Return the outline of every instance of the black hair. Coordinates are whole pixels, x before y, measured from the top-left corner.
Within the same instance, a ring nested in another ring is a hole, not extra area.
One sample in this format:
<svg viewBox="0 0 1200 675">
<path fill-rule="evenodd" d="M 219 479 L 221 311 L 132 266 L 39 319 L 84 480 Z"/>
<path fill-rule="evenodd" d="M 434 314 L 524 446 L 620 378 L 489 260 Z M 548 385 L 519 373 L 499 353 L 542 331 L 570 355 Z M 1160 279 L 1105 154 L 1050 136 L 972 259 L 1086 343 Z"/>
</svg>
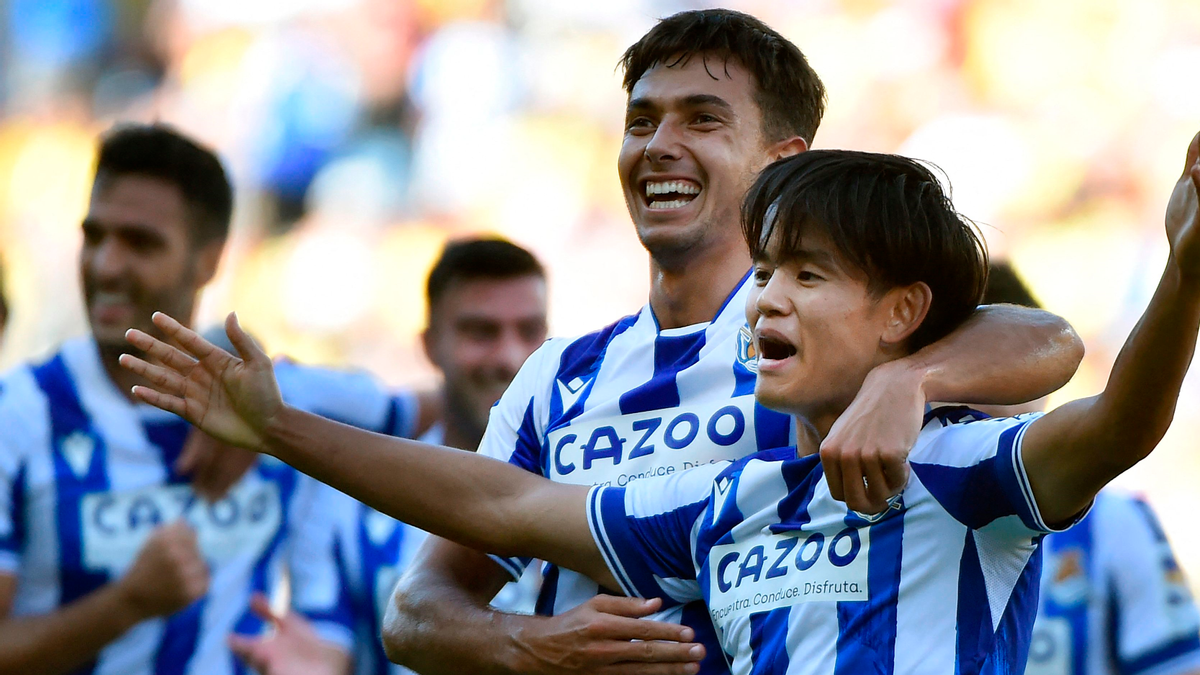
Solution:
<svg viewBox="0 0 1200 675">
<path fill-rule="evenodd" d="M 661 63 L 669 67 L 685 64 L 693 56 L 733 59 L 753 75 L 756 85 L 755 100 L 761 110 L 764 137 L 772 142 L 798 135 L 811 144 L 821 120 L 825 106 L 825 90 L 823 84 L 802 53 L 795 45 L 755 17 L 729 9 L 708 9 L 681 12 L 663 19 L 625 52 L 621 60 L 624 71 L 623 85 L 628 95 L 646 71 Z"/>
<path fill-rule="evenodd" d="M 786 260 L 801 251 L 803 234 L 814 227 L 828 234 L 842 259 L 867 275 L 869 289 L 878 295 L 893 287 L 924 281 L 932 291 L 932 302 L 924 320 L 907 341 L 912 352 L 943 337 L 967 319 L 980 302 L 987 281 L 987 252 L 973 225 L 957 214 L 934 174 L 923 164 L 901 156 L 839 150 L 814 150 L 777 161 L 764 169 L 743 203 L 743 232 L 753 257 L 765 257 L 767 244 L 774 238 L 780 260 Z"/>
<path fill-rule="evenodd" d="M 983 304 L 1008 304 L 1040 309 L 1041 305 L 1010 263 L 1006 261 L 997 261 L 990 264 L 986 289 L 983 298 Z"/>
<path fill-rule="evenodd" d="M 95 174 L 97 182 L 125 175 L 136 175 L 165 180 L 179 189 L 191 218 L 193 244 L 202 244 L 227 239 L 233 208 L 233 191 L 221 162 L 214 153 L 165 124 L 119 124 L 101 138 Z"/>
<path fill-rule="evenodd" d="M 452 282 L 484 279 L 500 280 L 526 276 L 535 276 L 544 279 L 546 275 L 543 266 L 531 252 L 506 240 L 495 237 L 457 239 L 447 243 L 429 274 L 426 287 L 427 303 L 431 311 L 444 294 Z"/>
</svg>

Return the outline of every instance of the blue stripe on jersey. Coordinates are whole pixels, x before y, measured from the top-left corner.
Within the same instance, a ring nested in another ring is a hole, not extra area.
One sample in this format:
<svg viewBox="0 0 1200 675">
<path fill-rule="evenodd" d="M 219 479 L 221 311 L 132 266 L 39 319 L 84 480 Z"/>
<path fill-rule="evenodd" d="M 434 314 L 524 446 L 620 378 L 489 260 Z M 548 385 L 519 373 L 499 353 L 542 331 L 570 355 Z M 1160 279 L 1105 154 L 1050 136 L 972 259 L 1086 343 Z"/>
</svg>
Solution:
<svg viewBox="0 0 1200 675">
<path fill-rule="evenodd" d="M 761 405 L 756 403 L 754 408 L 757 449 L 761 451 L 788 446 L 792 444 L 791 433 L 792 416 L 770 410 Z"/>
<path fill-rule="evenodd" d="M 868 602 L 837 602 L 839 630 L 835 675 L 855 675 L 859 673 L 876 673 L 890 675 L 894 672 L 895 646 L 897 631 L 897 609 L 901 575 L 902 545 L 905 509 L 901 507 L 898 511 L 869 526 L 870 547 L 868 555 Z M 866 522 L 861 518 L 850 512 L 844 519 L 848 528 L 859 528 Z"/>
<path fill-rule="evenodd" d="M 1194 634 L 1181 638 L 1130 661 L 1118 661 L 1122 675 L 1138 675 L 1171 660 L 1200 649 L 1200 637 Z"/>
<path fill-rule="evenodd" d="M 270 595 L 271 590 L 270 566 L 277 550 L 288 532 L 290 520 L 295 515 L 285 505 L 284 520 L 256 564 L 250 580 L 250 593 L 259 592 Z M 282 463 L 267 465 L 260 459 L 256 469 L 265 479 L 276 481 L 280 487 L 280 503 L 286 505 L 290 504 L 298 482 L 299 474 Z M 235 625 L 233 632 L 244 635 L 256 635 L 260 633 L 264 623 L 247 607 Z M 231 655 L 237 673 L 247 672 L 240 660 Z"/>
<path fill-rule="evenodd" d="M 0 551 L 5 551 L 20 555 L 24 547 L 26 528 L 26 520 L 25 511 L 27 468 L 26 463 L 22 461 L 12 482 L 10 498 L 11 530 L 9 534 L 0 538 Z"/>
<path fill-rule="evenodd" d="M 336 562 L 337 573 L 338 596 L 332 605 L 320 611 L 303 611 L 303 615 L 311 622 L 328 622 L 335 623 L 341 626 L 352 626 L 354 622 L 354 609 L 350 593 L 350 583 L 348 577 L 349 564 L 347 564 L 340 539 L 335 537 L 333 544 L 333 555 Z M 369 577 L 366 581 L 369 592 L 367 597 L 374 598 L 374 579 Z M 364 549 L 370 546 L 366 532 L 360 532 L 359 536 Z M 364 570 L 373 571 L 378 569 L 377 565 L 373 567 L 369 564 L 364 556 Z M 375 613 L 373 609 L 365 614 L 374 621 Z"/>
<path fill-rule="evenodd" d="M 555 429 L 566 425 L 583 411 L 585 403 L 595 384 L 595 377 L 602 363 L 604 355 L 612 339 L 623 333 L 636 323 L 638 315 L 630 315 L 596 332 L 577 339 L 562 352 L 551 396 L 549 410 L 549 423 L 546 428 L 546 435 Z M 571 384 L 577 377 L 583 382 L 582 389 L 575 402 L 564 411 L 560 387 Z"/>
<path fill-rule="evenodd" d="M 1041 548 L 1039 547 L 1031 556 L 1013 589 L 994 638 L 993 655 L 986 661 L 983 673 L 987 675 L 1006 675 L 1023 671 L 1028 659 L 1033 622 L 1036 614 L 1042 564 Z"/>
<path fill-rule="evenodd" d="M 658 335 L 654 342 L 654 369 L 650 379 L 644 384 L 626 392 L 619 399 L 621 413 L 626 415 L 680 406 L 680 397 L 676 378 L 679 372 L 698 363 L 700 352 L 706 342 L 706 331 L 699 330 L 683 335 Z"/>
<path fill-rule="evenodd" d="M 378 433 L 395 436 L 408 436 L 404 432 L 411 429 L 411 420 L 406 419 L 404 409 L 404 403 L 401 397 L 392 395 L 389 405 L 388 413 L 380 429 L 376 430 Z"/>
<path fill-rule="evenodd" d="M 986 658 L 990 655 L 994 642 L 994 633 L 989 601 L 984 578 L 973 531 L 967 530 L 960 564 L 957 607 L 956 675 L 975 675 L 981 672 Z"/>
<path fill-rule="evenodd" d="M 544 571 L 543 580 L 538 596 L 535 602 L 535 613 L 542 616 L 553 616 L 557 597 L 558 582 L 560 574 L 560 568 L 555 565 L 547 565 Z M 514 575 L 518 580 L 520 575 Z"/>
<path fill-rule="evenodd" d="M 750 638 L 751 653 L 755 656 L 752 660 L 751 675 L 785 675 L 790 662 L 789 654 L 786 648 L 790 609 L 785 607 L 750 616 L 751 633 Z"/>
<path fill-rule="evenodd" d="M 82 557 L 82 516 L 81 501 L 89 493 L 105 491 L 109 488 L 105 467 L 106 448 L 103 439 L 92 428 L 90 418 L 83 409 L 61 354 L 33 369 L 33 377 L 48 400 L 56 493 L 56 526 L 59 543 L 60 606 L 73 602 L 108 583 L 109 575 L 103 572 L 90 572 L 85 569 Z M 65 453 L 90 451 L 90 461 L 83 476 L 77 476 Z M 89 674 L 96 667 L 93 661 L 76 672 Z M 65 443 L 70 443 L 73 447 L 65 451 Z"/>
<path fill-rule="evenodd" d="M 1073 603 L 1066 605 L 1057 602 L 1053 593 L 1049 593 L 1041 599 L 1041 609 L 1044 615 L 1062 618 L 1067 621 L 1071 632 L 1072 653 L 1073 661 L 1071 670 L 1074 675 L 1086 675 L 1089 638 L 1089 604 L 1085 597 L 1077 597 Z M 1044 540 L 1043 547 L 1052 555 L 1051 560 L 1057 560 L 1060 555 L 1078 555 L 1079 573 L 1090 576 L 1093 569 L 1093 528 L 1094 518 L 1090 514 L 1069 530 L 1058 532 Z M 1116 634 L 1110 634 L 1110 644 L 1117 644 Z M 1050 569 L 1049 574 L 1055 574 L 1056 570 Z"/>
<path fill-rule="evenodd" d="M 162 452 L 163 462 L 168 472 L 168 483 L 175 484 L 187 481 L 189 477 L 178 474 L 175 467 L 176 462 L 182 451 L 192 426 L 180 417 L 168 420 L 153 422 L 143 422 L 143 429 L 148 440 Z"/>
<path fill-rule="evenodd" d="M 979 529 L 999 518 L 1016 514 L 1009 499 L 1005 498 L 1000 469 L 1001 457 L 992 457 L 982 462 L 966 467 L 958 467 L 912 462 L 911 467 L 923 484 L 952 517 L 970 528 Z"/>
<path fill-rule="evenodd" d="M 515 448 L 509 462 L 535 474 L 549 475 L 544 471 L 543 462 L 543 457 L 548 459 L 548 453 L 543 453 L 537 438 L 534 410 L 534 399 L 531 397 L 524 414 L 522 422 L 518 430 L 518 436 Z"/>
<path fill-rule="evenodd" d="M 692 627 L 694 631 L 694 642 L 705 646 L 706 654 L 700 665 L 697 675 L 729 675 L 729 669 L 728 660 L 722 649 L 706 605 L 701 601 L 692 601 L 683 606 L 680 621 L 682 625 Z"/>
<path fill-rule="evenodd" d="M 783 463 L 780 470 L 789 491 L 776 507 L 780 522 L 769 525 L 771 532 L 776 533 L 799 530 L 812 520 L 807 508 L 811 501 L 817 486 L 824 476 L 819 455 L 812 455 L 796 461 Z"/>
<path fill-rule="evenodd" d="M 194 654 L 198 642 L 202 618 L 207 602 L 207 595 L 166 619 L 164 629 L 155 658 L 155 675 L 181 675 L 186 672 L 189 661 Z"/>
</svg>

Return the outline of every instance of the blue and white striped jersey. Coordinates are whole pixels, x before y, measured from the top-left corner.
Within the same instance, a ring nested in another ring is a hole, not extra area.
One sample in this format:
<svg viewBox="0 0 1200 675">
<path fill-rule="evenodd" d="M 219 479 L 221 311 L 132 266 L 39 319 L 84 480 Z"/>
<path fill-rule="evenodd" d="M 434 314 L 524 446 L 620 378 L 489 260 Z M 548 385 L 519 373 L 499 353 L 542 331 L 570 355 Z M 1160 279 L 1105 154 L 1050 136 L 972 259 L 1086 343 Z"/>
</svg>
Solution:
<svg viewBox="0 0 1200 675">
<path fill-rule="evenodd" d="M 734 463 L 725 462 L 659 479 L 592 489 L 587 512 L 598 546 L 627 593 L 677 603 L 704 599 L 733 673 L 816 675 L 872 673 L 1019 673 L 1024 665 L 1037 603 L 1041 536 L 1050 529 L 1037 511 L 1020 456 L 1022 433 L 1037 415 L 994 420 L 961 408 L 932 412 L 910 456 L 912 472 L 909 484 L 883 515 L 863 517 L 832 498 L 817 455 L 797 459 L 793 448 L 768 451 Z"/>
<path fill-rule="evenodd" d="M 275 460 L 264 458 L 222 500 L 209 505 L 195 496 L 186 479 L 172 469 L 191 427 L 179 417 L 127 400 L 106 375 L 93 340 L 81 339 L 65 343 L 60 352 L 41 364 L 16 368 L 0 384 L 0 573 L 17 575 L 13 616 L 43 614 L 65 605 L 122 576 L 155 526 L 183 517 L 194 527 L 212 575 L 209 594 L 178 614 L 141 623 L 109 646 L 83 672 L 101 674 L 185 673 L 214 674 L 247 672 L 226 647 L 229 633 L 258 633 L 262 624 L 247 610 L 250 593 L 277 591 L 285 569 L 291 572 L 295 608 L 314 619 L 322 636 L 344 642 L 350 626 L 334 621 L 332 609 L 339 594 L 336 572 L 308 547 L 294 544 L 328 538 L 334 526 L 328 499 L 332 491 Z M 407 425 L 399 417 L 410 405 L 380 390 L 369 396 L 361 375 L 309 369 L 288 365 L 281 369 L 280 386 L 287 400 L 302 399 L 313 407 L 335 410 L 344 405 L 378 413 L 372 428 Z"/>
<path fill-rule="evenodd" d="M 561 483 L 625 486 L 647 477 L 667 476 L 715 461 L 734 459 L 792 442 L 791 419 L 757 405 L 754 399 L 754 352 L 743 314 L 749 285 L 744 278 L 711 322 L 675 329 L 660 329 L 650 306 L 599 331 L 574 339 L 551 339 L 529 358 L 492 413 L 480 453 L 512 463 Z M 558 614 L 577 606 L 597 594 L 599 586 L 579 574 L 549 566 L 538 603 L 538 614 Z M 656 618 L 689 623 L 702 635 L 711 635 L 711 626 L 702 607 L 675 608 Z M 515 578 L 522 573 L 526 560 L 496 558 Z"/>
<path fill-rule="evenodd" d="M 1047 536 L 1044 543 L 1044 571 L 1041 584 L 1041 601 L 1031 644 L 1027 675 L 1174 675 L 1200 671 L 1200 616 L 1166 538 L 1150 506 L 1142 500 L 1112 489 L 1099 494 L 1091 512 L 1071 530 Z"/>
</svg>

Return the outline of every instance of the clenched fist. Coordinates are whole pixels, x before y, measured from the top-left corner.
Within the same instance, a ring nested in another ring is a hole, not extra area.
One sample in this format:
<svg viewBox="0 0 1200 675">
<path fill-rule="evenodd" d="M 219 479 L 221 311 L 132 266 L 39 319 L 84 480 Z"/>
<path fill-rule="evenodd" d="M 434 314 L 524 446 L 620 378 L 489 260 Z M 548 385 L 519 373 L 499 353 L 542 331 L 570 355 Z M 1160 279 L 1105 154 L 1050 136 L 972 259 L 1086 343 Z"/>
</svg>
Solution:
<svg viewBox="0 0 1200 675">
<path fill-rule="evenodd" d="M 170 615 L 184 608 L 205 595 L 209 584 L 209 571 L 199 549 L 195 532 L 182 520 L 158 528 L 147 540 L 130 568 L 118 583 L 124 597 L 136 614 L 148 618 Z"/>
</svg>

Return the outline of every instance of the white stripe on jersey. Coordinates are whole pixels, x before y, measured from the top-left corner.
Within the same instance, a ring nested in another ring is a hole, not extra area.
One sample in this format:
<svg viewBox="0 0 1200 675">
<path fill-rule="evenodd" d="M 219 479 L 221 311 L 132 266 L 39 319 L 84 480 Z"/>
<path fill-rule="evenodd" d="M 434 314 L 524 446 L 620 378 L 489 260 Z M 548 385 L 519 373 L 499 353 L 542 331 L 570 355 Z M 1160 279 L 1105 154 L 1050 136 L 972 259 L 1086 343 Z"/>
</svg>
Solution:
<svg viewBox="0 0 1200 675">
<path fill-rule="evenodd" d="M 752 354 L 747 343 L 739 344 L 749 283 L 743 279 L 710 323 L 660 331 L 650 306 L 601 330 L 576 339 L 552 339 L 530 357 L 493 411 L 480 453 L 511 462 L 556 481 L 584 485 L 627 485 L 646 477 L 668 475 L 716 461 L 739 458 L 762 449 L 788 445 L 792 438 L 791 419 L 757 406 L 753 398 Z M 539 613 L 558 614 L 577 606 L 597 594 L 598 585 L 573 572 L 548 567 L 538 609 Z M 514 577 L 524 568 L 526 560 L 495 558 Z M 676 609 L 658 618 L 678 620 L 681 613 Z M 710 634 L 711 627 L 697 627 Z"/>
<path fill-rule="evenodd" d="M 1150 506 L 1142 500 L 1112 489 L 1100 492 L 1090 513 L 1070 531 L 1049 535 L 1045 541 L 1041 596 L 1027 670 L 1027 675 L 1104 675 L 1131 674 L 1174 675 L 1200 671 L 1200 616 L 1166 538 Z"/>
<path fill-rule="evenodd" d="M 935 410 L 910 456 L 912 475 L 909 486 L 886 513 L 866 519 L 831 497 L 817 455 L 795 459 L 793 448 L 764 452 L 747 459 L 637 483 L 626 488 L 596 487 L 586 502 L 598 546 L 627 593 L 673 601 L 680 595 L 702 594 L 734 675 L 757 673 L 820 675 L 862 673 L 1018 672 L 1024 662 L 1035 609 L 1040 561 L 1037 545 L 1046 529 L 1036 506 L 1025 501 L 1020 445 L 1021 432 L 1034 417 L 979 421 L 973 410 Z"/>
<path fill-rule="evenodd" d="M 244 673 L 225 645 L 230 632 L 256 632 L 262 625 L 247 611 L 251 591 L 274 591 L 286 567 L 304 573 L 291 542 L 333 531 L 316 482 L 270 458 L 265 458 L 220 501 L 210 506 L 194 496 L 185 478 L 175 474 L 172 467 L 191 428 L 181 419 L 148 406 L 132 404 L 118 391 L 102 368 L 94 341 L 86 339 L 67 342 L 59 353 L 41 365 L 19 367 L 0 382 L 0 516 L 0 571 L 18 575 L 13 616 L 45 614 L 123 575 L 153 527 L 184 516 L 193 526 L 212 573 L 209 595 L 173 617 L 143 622 L 101 652 L 92 673 Z M 367 422 L 368 427 L 411 424 L 399 419 L 405 404 L 383 392 L 372 398 L 358 375 L 339 378 L 323 370 L 319 373 L 317 393 L 340 406 L 356 399 L 358 411 L 378 411 L 383 417 Z M 299 366 L 282 379 L 285 399 L 302 390 L 311 402 L 320 403 Z M 316 589 L 296 587 L 295 598 L 337 598 L 337 588 Z M 317 617 L 327 608 L 297 601 L 297 609 Z M 336 573 L 309 571 L 309 575 L 336 582 Z M 336 628 L 320 622 L 317 629 L 328 638 Z"/>
</svg>

